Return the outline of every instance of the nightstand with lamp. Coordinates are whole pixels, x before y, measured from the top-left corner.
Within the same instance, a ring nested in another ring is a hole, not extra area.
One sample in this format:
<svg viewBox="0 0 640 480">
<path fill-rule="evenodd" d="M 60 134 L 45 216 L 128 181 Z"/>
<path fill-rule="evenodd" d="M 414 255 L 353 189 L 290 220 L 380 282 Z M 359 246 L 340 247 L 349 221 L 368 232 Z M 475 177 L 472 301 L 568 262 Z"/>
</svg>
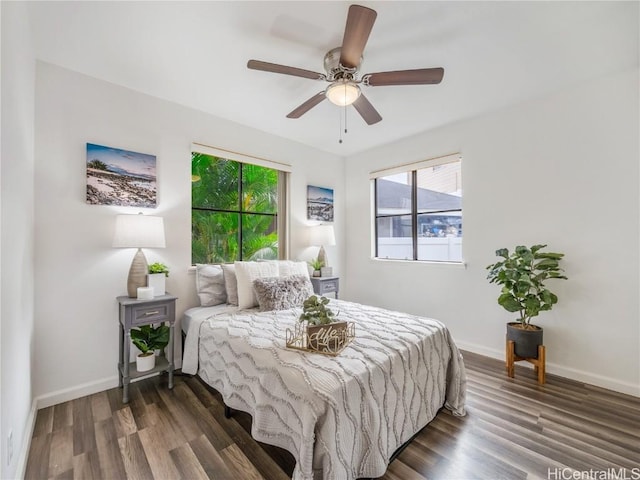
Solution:
<svg viewBox="0 0 640 480">
<path fill-rule="evenodd" d="M 311 245 L 320 247 L 318 252 L 317 261 L 322 263 L 321 273 L 321 277 L 311 277 L 311 282 L 315 293 L 321 295 L 328 293 L 334 293 L 336 298 L 338 298 L 339 286 L 339 277 L 333 275 L 331 267 L 329 267 L 328 258 L 324 246 L 332 246 L 336 244 L 335 239 L 335 234 L 333 225 L 326 224 L 317 225 L 310 228 L 310 241 Z"/>
<path fill-rule="evenodd" d="M 164 222 L 162 217 L 138 214 L 139 215 L 117 215 L 113 247 L 118 248 L 138 248 L 130 267 L 127 283 L 127 296 L 117 297 L 119 308 L 119 359 L 118 364 L 119 386 L 123 388 L 123 403 L 129 402 L 129 386 L 131 379 L 163 371 L 168 372 L 168 388 L 173 389 L 175 304 L 177 297 L 169 295 L 154 296 L 152 288 L 147 287 L 148 264 L 142 248 L 165 248 Z M 136 368 L 136 362 L 130 362 L 131 328 L 149 325 L 165 323 L 169 323 L 169 342 L 167 346 L 167 358 L 158 357 L 154 367 L 148 370 L 140 371 Z"/>
</svg>

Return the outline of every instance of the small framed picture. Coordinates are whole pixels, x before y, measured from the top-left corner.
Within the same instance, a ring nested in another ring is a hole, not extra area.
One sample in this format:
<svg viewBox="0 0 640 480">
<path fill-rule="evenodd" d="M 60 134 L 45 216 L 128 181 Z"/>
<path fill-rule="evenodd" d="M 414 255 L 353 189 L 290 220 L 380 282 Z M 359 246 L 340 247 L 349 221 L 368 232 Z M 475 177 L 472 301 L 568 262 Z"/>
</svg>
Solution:
<svg viewBox="0 0 640 480">
<path fill-rule="evenodd" d="M 333 222 L 334 214 L 333 198 L 334 194 L 333 189 L 308 185 L 307 188 L 307 216 L 308 220 L 318 220 L 324 222 Z"/>
<path fill-rule="evenodd" d="M 333 272 L 332 267 L 321 267 L 320 273 L 321 271 L 321 277 L 329 277 L 333 276 Z"/>
<path fill-rule="evenodd" d="M 86 200 L 88 204 L 155 208 L 157 204 L 156 167 L 156 157 L 152 155 L 134 152 L 111 147 L 86 143 L 86 175 L 87 179 Z"/>
</svg>

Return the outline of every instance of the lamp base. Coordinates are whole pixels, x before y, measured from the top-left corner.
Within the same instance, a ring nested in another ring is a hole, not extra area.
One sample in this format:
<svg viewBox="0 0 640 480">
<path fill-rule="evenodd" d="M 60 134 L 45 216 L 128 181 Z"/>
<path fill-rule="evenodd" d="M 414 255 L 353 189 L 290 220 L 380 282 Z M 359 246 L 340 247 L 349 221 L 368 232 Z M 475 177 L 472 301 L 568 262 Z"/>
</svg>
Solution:
<svg viewBox="0 0 640 480">
<path fill-rule="evenodd" d="M 137 287 L 146 287 L 146 278 L 148 271 L 148 265 L 146 257 L 140 248 L 139 248 L 134 257 L 130 267 L 127 283 L 127 293 L 130 298 L 137 298 Z"/>
<path fill-rule="evenodd" d="M 325 250 L 323 246 L 320 246 L 319 252 L 318 253 L 317 260 L 318 262 L 322 262 L 322 266 L 327 267 L 328 265 L 328 261 L 327 256 Z"/>
</svg>

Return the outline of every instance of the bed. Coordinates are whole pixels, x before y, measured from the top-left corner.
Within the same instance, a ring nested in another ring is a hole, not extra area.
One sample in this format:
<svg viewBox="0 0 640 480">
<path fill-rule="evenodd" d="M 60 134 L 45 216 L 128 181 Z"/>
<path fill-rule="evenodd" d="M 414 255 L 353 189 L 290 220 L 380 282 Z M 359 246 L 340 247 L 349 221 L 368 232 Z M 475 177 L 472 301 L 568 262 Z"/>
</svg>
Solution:
<svg viewBox="0 0 640 480">
<path fill-rule="evenodd" d="M 340 300 L 332 300 L 330 304 L 341 320 L 354 321 L 357 337 L 341 354 L 335 357 L 289 349 L 285 345 L 285 331 L 295 325 L 301 312 L 299 307 L 265 311 L 243 306 L 216 309 L 217 315 L 196 314 L 191 318 L 185 345 L 183 372 L 198 375 L 221 394 L 226 405 L 253 415 L 252 436 L 257 440 L 287 449 L 295 459 L 294 480 L 371 478 L 383 475 L 393 454 L 427 424 L 443 407 L 454 415 L 464 415 L 465 387 L 466 378 L 462 358 L 446 327 L 439 321 Z"/>
</svg>

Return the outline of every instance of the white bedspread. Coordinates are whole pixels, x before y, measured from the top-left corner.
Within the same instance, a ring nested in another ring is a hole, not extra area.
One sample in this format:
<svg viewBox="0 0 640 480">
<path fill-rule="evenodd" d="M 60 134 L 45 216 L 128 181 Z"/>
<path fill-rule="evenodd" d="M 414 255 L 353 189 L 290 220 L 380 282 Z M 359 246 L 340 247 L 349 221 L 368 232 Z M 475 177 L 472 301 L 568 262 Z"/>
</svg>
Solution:
<svg viewBox="0 0 640 480">
<path fill-rule="evenodd" d="M 296 323 L 301 309 L 267 312 L 243 312 L 211 318 L 191 327 L 188 335 L 199 333 L 199 340 L 187 337 L 185 352 L 188 373 L 195 373 L 194 357 L 199 359 L 199 374 L 203 380 L 221 393 L 227 406 L 252 414 L 252 435 L 257 440 L 284 448 L 294 455 L 296 462 L 293 480 L 345 480 L 383 475 L 392 454 L 430 421 L 443 405 L 455 415 L 464 415 L 465 388 L 466 378 L 462 358 L 446 327 L 438 321 L 333 299 L 330 306 L 339 313 L 339 319 L 356 322 L 356 339 L 337 357 L 285 349 L 285 330 Z"/>
</svg>

